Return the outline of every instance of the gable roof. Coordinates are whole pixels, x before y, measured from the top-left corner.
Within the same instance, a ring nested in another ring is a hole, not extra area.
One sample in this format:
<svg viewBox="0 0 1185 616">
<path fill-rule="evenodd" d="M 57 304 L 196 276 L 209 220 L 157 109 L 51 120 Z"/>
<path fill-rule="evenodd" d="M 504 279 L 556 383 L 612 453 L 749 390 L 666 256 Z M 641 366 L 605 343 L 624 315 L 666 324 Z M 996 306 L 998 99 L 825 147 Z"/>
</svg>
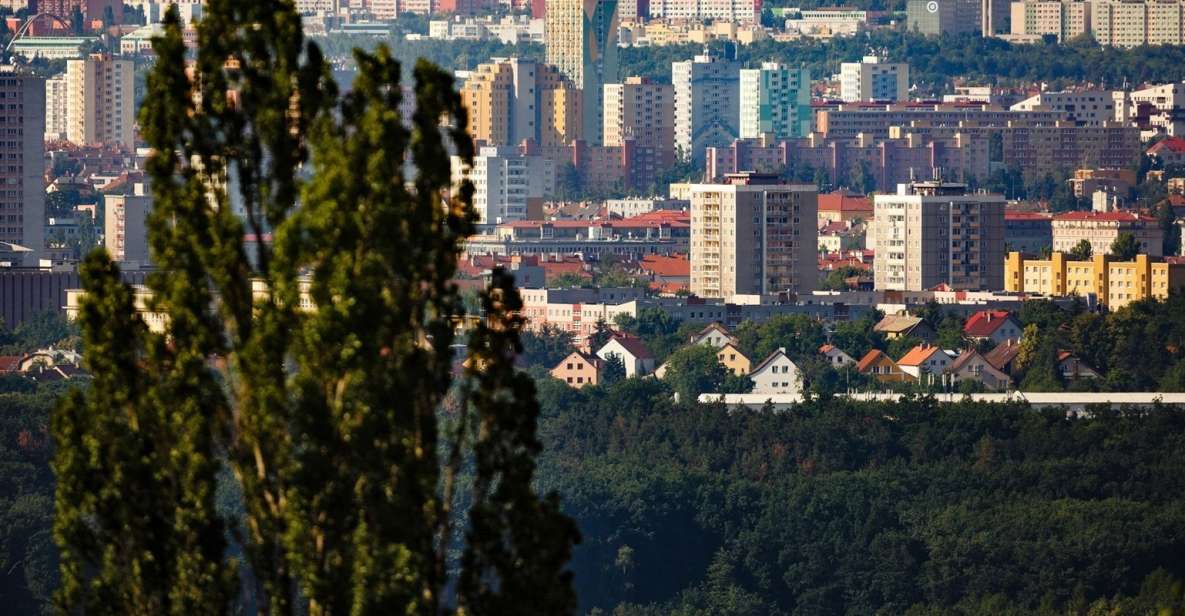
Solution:
<svg viewBox="0 0 1185 616">
<path fill-rule="evenodd" d="M 908 315 L 887 315 L 874 326 L 874 331 L 893 333 L 906 333 L 924 322 L 922 318 Z"/>
<path fill-rule="evenodd" d="M 963 330 L 967 336 L 977 338 L 984 338 L 992 336 L 1001 326 L 1012 318 L 1010 312 L 1006 310 L 983 310 L 975 312 L 965 323 Z"/>
<path fill-rule="evenodd" d="M 614 334 L 606 344 L 596 351 L 599 352 L 605 348 L 610 343 L 616 341 L 628 353 L 638 360 L 653 359 L 653 354 L 639 338 L 623 334 Z"/>
<path fill-rule="evenodd" d="M 867 371 L 875 363 L 882 358 L 886 360 L 895 367 L 898 365 L 888 355 L 877 349 L 871 349 L 857 364 L 857 371 L 862 373 Z"/>
<path fill-rule="evenodd" d="M 734 341 L 730 340 L 717 350 L 718 355 L 726 349 L 731 348 L 739 355 L 748 359 L 747 355 L 744 353 Z"/>
<path fill-rule="evenodd" d="M 1185 153 L 1185 139 L 1178 137 L 1170 137 L 1155 144 L 1148 149 L 1148 154 L 1159 154 L 1167 150 L 1168 151 L 1179 154 Z"/>
<path fill-rule="evenodd" d="M 19 356 L 0 356 L 0 373 L 16 372 L 17 371 L 22 358 Z"/>
<path fill-rule="evenodd" d="M 793 365 L 797 368 L 797 366 L 786 354 L 784 348 L 780 348 L 773 352 L 760 363 L 750 371 L 750 374 L 755 374 L 760 372 L 779 357 L 779 356 L 784 357 Z"/>
<path fill-rule="evenodd" d="M 575 350 L 561 360 L 553 369 L 554 370 L 559 368 L 576 355 L 576 358 L 581 360 L 596 367 L 600 366 L 602 360 L 594 354 L 590 354 L 577 350 Z"/>
<path fill-rule="evenodd" d="M 719 332 L 731 341 L 735 341 L 736 337 L 720 322 L 712 322 L 701 330 L 692 336 L 692 341 L 700 340 L 712 333 L 714 331 Z"/>
<path fill-rule="evenodd" d="M 896 362 L 900 366 L 920 366 L 932 356 L 936 353 L 945 353 L 939 347 L 926 344 L 921 344 L 914 347 Z"/>
<path fill-rule="evenodd" d="M 991 364 L 985 359 L 974 349 L 966 349 L 948 366 L 947 370 L 950 372 L 956 372 L 973 359 L 977 357 L 984 359 L 985 363 Z"/>
<path fill-rule="evenodd" d="M 871 216 L 874 210 L 874 206 L 867 196 L 849 193 L 845 190 L 841 189 L 830 193 L 817 195 L 818 211 L 855 212 L 864 212 Z"/>
<path fill-rule="evenodd" d="M 1020 346 L 1017 341 L 1010 339 L 999 344 L 984 355 L 985 360 L 994 367 L 999 370 L 1003 370 L 1019 354 Z"/>
</svg>

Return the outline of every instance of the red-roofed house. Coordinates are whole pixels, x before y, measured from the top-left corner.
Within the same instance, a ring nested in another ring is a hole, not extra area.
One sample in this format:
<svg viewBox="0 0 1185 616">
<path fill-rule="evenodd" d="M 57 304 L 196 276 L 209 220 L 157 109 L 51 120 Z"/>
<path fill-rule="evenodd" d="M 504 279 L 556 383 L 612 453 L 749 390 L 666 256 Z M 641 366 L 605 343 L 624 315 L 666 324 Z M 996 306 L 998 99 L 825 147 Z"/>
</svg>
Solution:
<svg viewBox="0 0 1185 616">
<path fill-rule="evenodd" d="M 1077 356 L 1070 352 L 1062 350 L 1058 354 L 1058 366 L 1064 379 L 1069 382 L 1085 379 L 1097 379 L 1102 377 L 1099 373 L 1088 365 L 1082 362 Z"/>
<path fill-rule="evenodd" d="M 1086 240 L 1091 244 L 1093 255 L 1107 255 L 1110 251 L 1110 247 L 1120 233 L 1131 233 L 1140 244 L 1140 253 L 1155 257 L 1163 256 L 1163 231 L 1160 227 L 1156 218 L 1127 211 L 1097 212 L 1075 211 L 1054 216 L 1052 227 L 1052 251 L 1070 253 L 1081 241 Z"/>
<path fill-rule="evenodd" d="M 0 356 L 0 374 L 15 373 L 19 371 L 21 360 L 21 356 Z"/>
<path fill-rule="evenodd" d="M 1185 138 L 1177 137 L 1169 137 L 1153 145 L 1147 150 L 1147 154 L 1152 157 L 1156 158 L 1167 164 L 1180 164 L 1185 163 Z"/>
<path fill-rule="evenodd" d="M 911 381 L 911 376 L 903 371 L 889 356 L 877 349 L 871 349 L 857 364 L 857 371 L 862 374 L 870 376 L 883 383 Z"/>
<path fill-rule="evenodd" d="M 819 194 L 818 199 L 818 221 L 820 225 L 836 222 L 842 222 L 849 223 L 855 220 L 871 221 L 874 215 L 874 207 L 870 199 L 863 195 L 853 194 L 841 189 L 827 194 Z"/>
<path fill-rule="evenodd" d="M 654 371 L 655 365 L 655 357 L 639 338 L 622 334 L 616 334 L 596 352 L 596 356 L 603 361 L 608 361 L 611 355 L 616 355 L 621 358 L 624 364 L 627 378 L 638 376 L 644 376 Z"/>
<path fill-rule="evenodd" d="M 672 295 L 681 290 L 689 290 L 690 274 L 690 261 L 686 254 L 668 255 L 646 255 L 635 266 L 649 279 L 651 288 L 663 293 Z"/>
<path fill-rule="evenodd" d="M 966 321 L 963 328 L 964 337 L 977 342 L 987 340 L 993 345 L 997 345 L 1007 340 L 1020 340 L 1023 329 L 1019 323 L 1007 310 L 984 310 L 973 313 Z"/>
<path fill-rule="evenodd" d="M 944 372 L 951 362 L 951 357 L 944 351 L 936 346 L 923 343 L 913 348 L 897 361 L 897 364 L 903 372 L 921 380 L 923 374 L 935 375 Z"/>
</svg>

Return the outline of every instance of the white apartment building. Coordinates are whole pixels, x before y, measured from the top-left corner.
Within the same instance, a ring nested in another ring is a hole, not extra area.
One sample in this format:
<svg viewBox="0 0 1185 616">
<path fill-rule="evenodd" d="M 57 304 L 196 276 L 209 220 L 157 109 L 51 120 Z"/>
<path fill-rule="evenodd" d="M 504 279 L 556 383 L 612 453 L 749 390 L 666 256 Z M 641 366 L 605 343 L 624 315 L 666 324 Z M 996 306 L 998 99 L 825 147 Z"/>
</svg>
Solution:
<svg viewBox="0 0 1185 616">
<path fill-rule="evenodd" d="M 729 300 L 737 295 L 770 295 L 780 293 L 809 293 L 814 289 L 817 279 L 817 186 L 783 184 L 774 176 L 743 173 L 728 175 L 724 184 L 694 184 L 689 186 L 691 209 L 691 292 L 701 297 Z"/>
<path fill-rule="evenodd" d="M 692 60 L 672 63 L 672 81 L 674 96 L 675 146 L 681 157 L 697 161 L 703 161 L 706 147 L 726 147 L 739 136 L 739 75 L 741 63 L 704 54 L 695 56 Z"/>
<path fill-rule="evenodd" d="M 147 192 L 144 184 L 136 182 L 132 195 L 112 194 L 104 195 L 104 245 L 111 259 L 118 262 L 131 262 L 144 265 L 149 263 L 146 219 L 152 207 L 152 198 Z"/>
<path fill-rule="evenodd" d="M 875 195 L 874 200 L 874 224 L 877 251 L 873 283 L 877 290 L 926 291 L 944 283 L 955 290 L 996 290 L 1004 288 L 1004 220 L 1005 198 L 1000 194 L 968 193 L 964 184 L 946 183 L 939 180 L 898 185 L 896 194 Z"/>
<path fill-rule="evenodd" d="M 1076 211 L 1059 214 L 1052 219 L 1052 250 L 1056 252 L 1069 253 L 1083 240 L 1089 241 L 1092 249 L 1092 256 L 1099 256 L 1109 254 L 1111 246 L 1120 233 L 1128 233 L 1134 236 L 1140 247 L 1140 253 L 1153 257 L 1163 256 L 1163 232 L 1156 218 L 1127 211 L 1097 212 Z"/>
<path fill-rule="evenodd" d="M 810 105 L 810 75 L 807 69 L 792 69 L 779 63 L 763 63 L 759 69 L 744 69 L 740 71 L 739 126 L 741 138 L 757 138 L 763 135 L 772 135 L 775 140 L 787 139 L 805 136 L 811 132 L 812 116 Z"/>
<path fill-rule="evenodd" d="M 131 150 L 135 145 L 135 135 L 134 131 L 135 111 L 133 77 L 134 61 L 117 59 L 108 54 L 94 54 L 84 59 L 67 60 L 67 139 L 78 145 L 117 144 Z"/>
<path fill-rule="evenodd" d="M 909 80 L 909 65 L 905 63 L 886 63 L 876 56 L 865 56 L 861 62 L 842 63 L 840 76 L 841 98 L 844 102 L 875 101 L 894 102 L 908 100 Z"/>
<path fill-rule="evenodd" d="M 469 179 L 474 185 L 473 205 L 479 216 L 478 224 L 491 225 L 521 220 L 542 218 L 542 202 L 555 192 L 555 170 L 554 161 L 540 156 L 520 156 L 514 148 L 498 147 L 483 147 L 474 158 L 472 170 L 466 175 L 459 157 L 452 158 L 453 183 L 458 186 L 462 179 Z"/>
<path fill-rule="evenodd" d="M 1115 103 L 1115 120 L 1126 123 L 1141 122 L 1146 114 L 1148 129 L 1142 136 L 1149 137 L 1159 133 L 1168 136 L 1185 136 L 1185 83 L 1178 82 L 1153 86 L 1135 91 L 1117 91 L 1112 93 Z"/>
<path fill-rule="evenodd" d="M 1011 3 L 1011 15 L 1010 28 L 1012 37 L 1017 40 L 1036 40 L 1047 35 L 1055 36 L 1059 43 L 1091 32 L 1091 2 L 1087 0 L 1020 0 Z"/>
<path fill-rule="evenodd" d="M 44 146 L 46 94 L 45 80 L 34 75 L 19 72 L 11 65 L 0 66 L 0 97 L 8 102 L 0 107 L 0 123 L 7 127 L 8 136 L 0 142 L 0 169 L 5 179 L 4 186 L 0 193 L 0 242 L 15 244 L 30 249 L 24 253 L 24 265 L 36 265 L 44 250 L 45 201 L 44 178 Z"/>
<path fill-rule="evenodd" d="M 1043 92 L 1011 106 L 1011 111 L 1049 111 L 1066 113 L 1066 120 L 1081 126 L 1099 127 L 1115 119 L 1115 102 L 1111 92 L 1107 91 L 1060 91 L 1056 92 Z"/>
<path fill-rule="evenodd" d="M 46 80 L 45 95 L 46 106 L 45 111 L 45 140 L 52 141 L 66 139 L 68 124 L 67 117 L 68 109 L 67 78 L 65 74 L 59 74 Z"/>
<path fill-rule="evenodd" d="M 649 7 L 650 17 L 655 19 L 718 20 L 741 23 L 760 23 L 760 4 L 751 0 L 651 0 Z"/>
</svg>

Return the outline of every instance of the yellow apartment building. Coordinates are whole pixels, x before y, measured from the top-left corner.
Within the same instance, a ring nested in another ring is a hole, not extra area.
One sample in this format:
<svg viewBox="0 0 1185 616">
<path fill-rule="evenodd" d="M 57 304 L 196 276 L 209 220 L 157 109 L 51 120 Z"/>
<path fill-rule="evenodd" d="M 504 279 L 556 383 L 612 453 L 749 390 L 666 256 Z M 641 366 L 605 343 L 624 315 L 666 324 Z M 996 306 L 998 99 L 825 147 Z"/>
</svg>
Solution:
<svg viewBox="0 0 1185 616">
<path fill-rule="evenodd" d="M 1172 290 L 1185 290 L 1185 263 L 1159 261 L 1142 254 L 1137 256 L 1135 261 L 1121 262 L 1102 255 L 1083 261 L 1071 261 L 1064 253 L 1054 252 L 1049 259 L 1025 259 L 1020 252 L 1012 252 L 1006 257 L 1005 272 L 1005 290 L 1010 291 L 1058 296 L 1094 294 L 1099 303 L 1113 310 L 1121 308 L 1133 302 L 1148 298 L 1165 299 Z"/>
</svg>

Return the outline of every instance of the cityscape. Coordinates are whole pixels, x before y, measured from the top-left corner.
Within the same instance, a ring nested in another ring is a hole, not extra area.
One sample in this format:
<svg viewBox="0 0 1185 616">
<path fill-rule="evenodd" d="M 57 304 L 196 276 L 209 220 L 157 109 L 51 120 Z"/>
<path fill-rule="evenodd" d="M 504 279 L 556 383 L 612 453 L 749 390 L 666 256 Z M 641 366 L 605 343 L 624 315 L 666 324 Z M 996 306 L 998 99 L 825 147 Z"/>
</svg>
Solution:
<svg viewBox="0 0 1185 616">
<path fill-rule="evenodd" d="M 655 616 L 662 614 L 1185 614 L 1185 0 L 0 0 L 0 441 L 0 594 L 14 614 L 552 614 Z"/>
</svg>

